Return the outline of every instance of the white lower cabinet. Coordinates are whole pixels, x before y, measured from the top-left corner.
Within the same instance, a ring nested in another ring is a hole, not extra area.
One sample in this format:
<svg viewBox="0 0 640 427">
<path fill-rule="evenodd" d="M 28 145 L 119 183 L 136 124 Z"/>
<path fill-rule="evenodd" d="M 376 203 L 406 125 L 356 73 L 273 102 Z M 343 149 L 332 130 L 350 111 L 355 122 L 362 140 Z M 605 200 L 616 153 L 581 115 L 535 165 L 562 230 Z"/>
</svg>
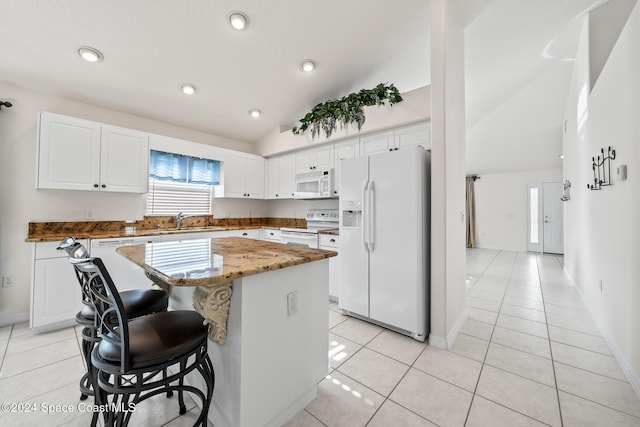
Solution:
<svg viewBox="0 0 640 427">
<path fill-rule="evenodd" d="M 240 237 L 254 239 L 259 240 L 260 238 L 260 229 L 241 229 L 237 230 L 229 230 L 229 237 Z"/>
<path fill-rule="evenodd" d="M 263 227 L 261 231 L 262 231 L 261 236 L 261 240 L 272 242 L 282 243 L 281 242 L 281 232 L 279 228 L 277 228 Z"/>
<path fill-rule="evenodd" d="M 338 301 L 340 289 L 340 270 L 341 266 L 340 255 L 329 258 L 329 299 L 333 301 Z M 319 249 L 330 250 L 339 252 L 339 235 L 321 234 L 319 236 Z"/>
<path fill-rule="evenodd" d="M 66 251 L 56 249 L 60 242 L 44 242 L 34 244 L 34 263 L 31 287 L 31 302 L 30 325 L 36 332 L 42 332 L 74 324 L 76 315 L 82 307 L 82 292 L 73 267 L 69 262 Z M 79 240 L 85 247 L 89 247 L 87 240 Z"/>
</svg>

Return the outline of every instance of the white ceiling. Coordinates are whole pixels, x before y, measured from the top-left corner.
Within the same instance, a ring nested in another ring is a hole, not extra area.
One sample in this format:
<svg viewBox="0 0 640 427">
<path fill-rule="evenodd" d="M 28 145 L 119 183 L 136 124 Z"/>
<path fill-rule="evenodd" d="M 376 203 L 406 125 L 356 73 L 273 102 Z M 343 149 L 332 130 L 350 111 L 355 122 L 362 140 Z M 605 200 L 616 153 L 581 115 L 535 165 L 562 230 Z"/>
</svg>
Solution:
<svg viewBox="0 0 640 427">
<path fill-rule="evenodd" d="M 0 81 L 36 90 L 251 143 L 256 142 L 276 127 L 289 128 L 316 103 L 380 83 L 393 83 L 403 92 L 429 84 L 429 0 L 182 0 L 0 0 Z M 581 22 L 578 18 L 599 0 L 464 0 L 466 29 L 467 131 L 467 168 L 470 173 L 560 167 L 561 130 L 565 98 Z M 95 46 L 106 58 L 99 64 L 84 63 L 75 52 L 79 45 Z M 229 13 L 238 9 L 249 15 L 249 29 L 238 33 L 228 25 Z M 317 60 L 317 70 L 309 75 L 299 72 L 299 62 L 308 57 Z M 180 92 L 181 83 L 194 83 L 197 93 L 189 98 Z M 259 120 L 249 118 L 248 111 L 255 107 L 264 113 Z"/>
</svg>

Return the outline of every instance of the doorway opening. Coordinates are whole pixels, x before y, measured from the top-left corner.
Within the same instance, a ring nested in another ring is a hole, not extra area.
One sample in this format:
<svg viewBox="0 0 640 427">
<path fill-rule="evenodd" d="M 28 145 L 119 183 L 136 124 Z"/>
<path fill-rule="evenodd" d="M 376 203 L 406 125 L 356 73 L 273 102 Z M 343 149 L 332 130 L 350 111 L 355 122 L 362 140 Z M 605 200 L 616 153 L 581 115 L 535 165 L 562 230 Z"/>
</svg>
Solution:
<svg viewBox="0 0 640 427">
<path fill-rule="evenodd" d="M 561 198 L 563 189 L 562 183 L 551 182 L 549 183 L 538 183 L 528 184 L 527 189 L 528 210 L 527 227 L 527 250 L 531 252 L 539 252 L 560 254 L 564 254 L 563 245 L 563 210 Z"/>
</svg>

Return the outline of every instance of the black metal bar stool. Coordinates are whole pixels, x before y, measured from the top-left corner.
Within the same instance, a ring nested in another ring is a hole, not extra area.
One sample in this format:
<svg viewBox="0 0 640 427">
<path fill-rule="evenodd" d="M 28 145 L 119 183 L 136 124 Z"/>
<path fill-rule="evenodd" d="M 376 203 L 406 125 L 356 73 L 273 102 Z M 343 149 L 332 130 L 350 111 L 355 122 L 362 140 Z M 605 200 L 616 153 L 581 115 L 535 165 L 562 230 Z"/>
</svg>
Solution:
<svg viewBox="0 0 640 427">
<path fill-rule="evenodd" d="M 181 415 L 186 411 L 182 392 L 194 393 L 202 401 L 202 411 L 194 425 L 207 426 L 207 417 L 215 382 L 214 370 L 207 351 L 208 331 L 203 318 L 194 311 L 184 310 L 160 312 L 132 319 L 128 319 L 123 301 L 101 259 L 92 258 L 73 265 L 87 280 L 92 300 L 95 305 L 98 322 L 98 336 L 102 339 L 94 346 L 91 356 L 91 367 L 95 372 L 89 372 L 89 380 L 95 379 L 96 403 L 108 409 L 104 414 L 105 426 L 127 426 L 134 411 L 129 410 L 149 398 L 169 390 L 178 391 Z M 199 372 L 207 386 L 205 391 L 184 383 L 185 376 L 195 370 Z M 166 378 L 162 375 L 169 367 L 171 372 Z"/>
<path fill-rule="evenodd" d="M 80 380 L 80 400 L 85 400 L 89 396 L 94 396 L 89 375 L 91 360 L 91 353 L 96 343 L 100 341 L 97 331 L 97 323 L 95 309 L 89 289 L 86 277 L 79 271 L 74 269 L 82 290 L 82 300 L 83 308 L 76 314 L 76 323 L 83 327 L 82 334 L 82 351 L 87 367 L 87 371 Z M 168 304 L 168 296 L 164 291 L 153 289 L 137 289 L 122 292 L 121 296 L 125 310 L 129 319 L 167 310 Z M 68 253 L 70 263 L 74 265 L 79 263 L 86 262 L 89 258 L 89 254 L 85 247 L 70 236 L 59 244 L 58 249 L 64 249 Z M 172 392 L 168 390 L 167 397 L 171 396 Z"/>
</svg>

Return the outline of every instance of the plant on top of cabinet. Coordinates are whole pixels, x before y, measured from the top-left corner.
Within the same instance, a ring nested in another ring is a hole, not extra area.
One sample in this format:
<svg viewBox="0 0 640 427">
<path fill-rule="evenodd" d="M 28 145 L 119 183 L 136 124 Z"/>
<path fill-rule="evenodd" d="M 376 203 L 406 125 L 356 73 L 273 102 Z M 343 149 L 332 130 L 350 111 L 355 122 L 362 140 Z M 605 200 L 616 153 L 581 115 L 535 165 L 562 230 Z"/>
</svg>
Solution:
<svg viewBox="0 0 640 427">
<path fill-rule="evenodd" d="M 363 89 L 358 92 L 354 92 L 339 99 L 334 99 L 318 104 L 300 120 L 301 125 L 292 129 L 293 134 L 299 135 L 310 128 L 312 133 L 312 139 L 320 135 L 320 130 L 323 131 L 327 138 L 335 131 L 338 123 L 343 127 L 349 124 L 356 124 L 359 132 L 365 121 L 363 106 L 384 105 L 386 99 L 391 106 L 403 100 L 397 88 L 392 84 L 387 85 L 380 83 L 375 88 L 369 89 Z"/>
</svg>

